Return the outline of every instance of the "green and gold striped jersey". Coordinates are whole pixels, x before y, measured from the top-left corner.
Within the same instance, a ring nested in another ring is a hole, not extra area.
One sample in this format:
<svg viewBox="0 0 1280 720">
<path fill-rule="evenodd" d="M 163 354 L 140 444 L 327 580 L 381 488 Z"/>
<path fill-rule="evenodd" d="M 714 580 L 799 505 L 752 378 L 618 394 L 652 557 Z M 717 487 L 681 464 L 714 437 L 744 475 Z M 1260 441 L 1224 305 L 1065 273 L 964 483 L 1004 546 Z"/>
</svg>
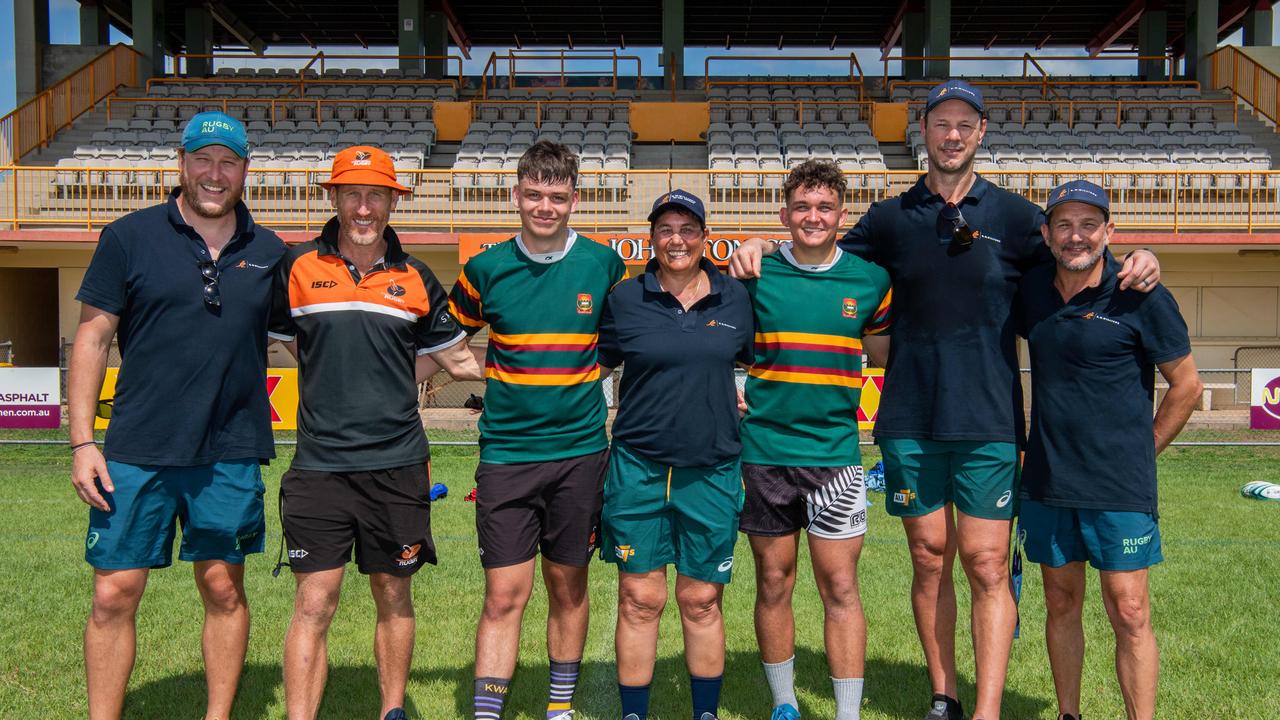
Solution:
<svg viewBox="0 0 1280 720">
<path fill-rule="evenodd" d="M 741 426 L 743 463 L 797 467 L 836 467 L 860 464 L 857 416 L 862 384 L 862 335 L 882 333 L 889 329 L 890 278 L 884 269 L 838 250 L 830 265 L 804 266 L 793 257 L 787 244 L 780 251 L 761 260 L 761 277 L 747 282 L 755 317 L 755 357 L 746 382 L 746 400 L 749 408 Z"/>
<path fill-rule="evenodd" d="M 485 408 L 479 423 L 482 462 L 501 464 L 553 461 L 601 451 L 607 447 L 605 401 L 599 385 L 600 369 L 597 360 L 597 336 L 602 307 L 609 289 L 626 276 L 624 261 L 611 248 L 572 232 L 563 251 L 550 254 L 531 254 L 518 235 L 488 249 L 467 262 L 450 296 L 450 311 L 469 334 L 490 326 L 485 372 Z"/>
</svg>

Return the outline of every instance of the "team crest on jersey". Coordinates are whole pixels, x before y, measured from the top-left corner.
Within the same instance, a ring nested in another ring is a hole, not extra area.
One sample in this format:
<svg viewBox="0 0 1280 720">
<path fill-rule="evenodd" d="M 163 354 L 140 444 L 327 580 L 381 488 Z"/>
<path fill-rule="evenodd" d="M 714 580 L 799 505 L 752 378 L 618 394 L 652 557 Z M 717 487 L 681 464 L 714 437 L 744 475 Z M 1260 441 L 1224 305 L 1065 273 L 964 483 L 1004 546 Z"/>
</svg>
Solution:
<svg viewBox="0 0 1280 720">
<path fill-rule="evenodd" d="M 855 298 L 844 298 L 842 302 L 842 315 L 847 318 L 857 318 L 857 303 Z"/>
<path fill-rule="evenodd" d="M 577 295 L 576 306 L 577 312 L 580 314 L 591 314 L 593 307 L 593 300 L 591 294 L 587 293 L 580 293 Z"/>
</svg>

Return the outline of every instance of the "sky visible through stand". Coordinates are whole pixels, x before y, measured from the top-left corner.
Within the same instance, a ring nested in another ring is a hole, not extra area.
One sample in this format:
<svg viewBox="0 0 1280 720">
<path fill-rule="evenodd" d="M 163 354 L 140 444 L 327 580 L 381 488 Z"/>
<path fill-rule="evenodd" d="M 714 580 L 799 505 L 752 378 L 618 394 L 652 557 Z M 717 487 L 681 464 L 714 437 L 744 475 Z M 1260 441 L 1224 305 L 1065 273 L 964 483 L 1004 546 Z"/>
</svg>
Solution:
<svg viewBox="0 0 1280 720">
<path fill-rule="evenodd" d="M 830 56 L 832 60 L 809 63 L 808 74 L 837 75 L 847 71 L 850 48 L 834 50 L 806 47 L 777 50 L 770 48 L 749 48 L 726 51 L 722 48 L 686 48 L 686 76 L 702 76 L 707 56 Z M 0 117 L 7 114 L 15 108 L 15 56 L 13 30 L 13 0 L 0 1 L 0 78 Z M 79 3 L 75 0 L 50 0 L 50 42 L 57 44 L 73 44 L 79 42 Z M 712 73 L 736 75 L 804 74 L 795 63 L 775 60 L 736 59 L 712 61 Z M 1135 60 L 1087 61 L 1052 62 L 1046 69 L 1053 75 L 1120 75 L 1135 73 Z M 952 63 L 952 74 L 1021 75 L 1022 66 L 1018 59 L 1031 48 L 995 48 L 983 54 L 990 56 L 1008 56 L 1016 58 L 1007 63 Z M 878 48 L 860 48 L 855 51 L 865 76 L 874 77 L 884 74 Z M 464 75 L 479 75 L 492 52 L 504 53 L 511 48 L 473 47 L 471 61 L 464 61 Z M 658 48 L 627 48 L 619 54 L 640 56 L 645 75 L 660 74 Z M 396 48 L 371 48 L 367 50 L 357 47 L 320 47 L 329 54 L 392 55 Z M 393 66 L 393 60 L 341 61 L 342 66 Z M 1084 55 L 1084 49 L 1051 48 L 1035 54 Z M 280 61 L 273 64 L 268 58 L 255 58 L 249 65 L 285 67 L 299 63 Z M 280 48 L 268 49 L 269 53 L 292 54 L 313 53 L 309 48 Z M 129 37 L 112 28 L 110 32 L 110 43 L 131 43 Z M 1221 44 L 1240 44 L 1242 32 L 1238 31 Z M 956 54 L 977 54 L 977 49 L 955 48 Z M 521 69 L 539 70 L 538 64 L 522 64 Z M 1280 13 L 1276 13 L 1276 35 L 1280 37 Z M 547 63 L 547 72 L 554 72 L 560 65 Z M 612 64 L 601 62 L 601 72 L 607 72 Z M 899 68 L 895 62 L 888 70 L 898 74 Z"/>
</svg>

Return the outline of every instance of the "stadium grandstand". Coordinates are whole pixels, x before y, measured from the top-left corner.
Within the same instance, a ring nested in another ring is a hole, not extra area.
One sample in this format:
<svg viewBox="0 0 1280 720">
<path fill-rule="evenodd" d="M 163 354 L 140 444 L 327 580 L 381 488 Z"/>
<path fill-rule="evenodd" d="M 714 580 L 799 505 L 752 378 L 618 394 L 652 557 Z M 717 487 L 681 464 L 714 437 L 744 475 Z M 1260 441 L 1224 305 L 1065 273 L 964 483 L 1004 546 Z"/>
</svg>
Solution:
<svg viewBox="0 0 1280 720">
<path fill-rule="evenodd" d="M 990 122 L 977 167 L 991 180 L 1043 204 L 1051 187 L 1084 177 L 1108 188 L 1121 234 L 1116 248 L 1153 247 L 1190 327 L 1198 364 L 1205 369 L 1280 363 L 1280 71 L 1270 0 L 1064 0 L 1038 4 L 999 0 L 904 0 L 884 3 L 676 0 L 630 3 L 553 0 L 371 0 L 358 6 L 326 0 L 300 5 L 223 0 L 202 5 L 165 0 L 80 0 L 80 45 L 49 45 L 48 0 L 14 0 L 19 107 L 0 124 L 0 341 L 10 341 L 17 364 L 51 365 L 75 331 L 79 305 L 73 300 L 101 227 L 125 213 L 158 202 L 177 181 L 175 151 L 184 121 L 203 109 L 221 109 L 246 121 L 253 149 L 245 198 L 258 220 L 293 242 L 311 238 L 332 213 L 318 182 L 338 149 L 363 142 L 385 148 L 412 191 L 392 218 L 408 247 L 449 284 L 464 260 L 519 225 L 508 196 L 519 154 L 541 137 L 569 144 L 580 155 L 582 201 L 573 224 L 636 262 L 644 261 L 649 203 L 661 192 L 680 186 L 708 198 L 714 257 L 724 261 L 737 239 L 776 232 L 780 191 L 787 169 L 808 158 L 832 158 L 848 173 L 854 218 L 873 202 L 909 187 L 927 163 L 917 119 L 929 87 L 954 73 L 983 88 Z M 479 72 L 464 72 L 479 47 L 496 47 Z M 368 51 L 338 56 L 315 48 L 356 43 Z M 133 46 L 105 44 L 109 25 L 132 37 Z M 768 73 L 741 70 L 747 59 L 767 60 Z M 865 48 L 879 48 L 880 61 L 864 67 Z M 703 51 L 700 66 L 685 61 L 694 48 Z M 1242 44 L 1218 46 L 1242 30 Z"/>
</svg>

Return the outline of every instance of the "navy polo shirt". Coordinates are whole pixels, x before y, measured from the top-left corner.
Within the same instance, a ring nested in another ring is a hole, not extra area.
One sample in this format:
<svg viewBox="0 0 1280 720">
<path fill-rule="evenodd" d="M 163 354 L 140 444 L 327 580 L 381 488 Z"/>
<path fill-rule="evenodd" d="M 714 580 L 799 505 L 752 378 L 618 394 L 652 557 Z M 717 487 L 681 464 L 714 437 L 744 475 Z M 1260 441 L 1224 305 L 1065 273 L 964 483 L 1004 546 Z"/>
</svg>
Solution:
<svg viewBox="0 0 1280 720">
<path fill-rule="evenodd" d="M 203 297 L 204 280 L 197 264 L 210 258 L 204 240 L 183 219 L 177 206 L 180 190 L 174 189 L 166 203 L 131 213 L 104 227 L 76 300 L 119 317 L 117 336 L 122 359 L 104 451 L 109 460 L 142 465 L 190 466 L 237 459 L 267 459 L 274 456 L 266 382 L 267 329 L 274 266 L 286 250 L 276 233 L 256 225 L 244 203 L 236 204 L 236 233 L 218 258 L 221 310 L 206 307 Z"/>
<path fill-rule="evenodd" d="M 1033 266 L 1053 261 L 1038 231 L 1044 219 L 1038 206 L 978 176 L 959 206 L 969 227 L 981 234 L 967 249 L 951 241 L 955 225 L 939 216 L 946 202 L 926 187 L 923 177 L 910 189 L 895 198 L 875 203 L 839 243 L 841 248 L 886 268 L 892 279 L 894 324 L 884 387 L 874 431 L 875 436 L 953 441 L 1021 442 L 1024 425 L 1015 334 L 1011 311 L 1019 277 Z"/>
<path fill-rule="evenodd" d="M 717 465 L 737 457 L 741 449 L 734 368 L 737 361 L 748 365 L 753 359 L 753 318 L 750 298 L 743 284 L 721 273 L 710 261 L 703 257 L 700 264 L 710 281 L 710 293 L 687 310 L 660 286 L 656 276 L 657 260 L 650 260 L 643 274 L 620 283 L 609 293 L 602 315 L 598 348 L 600 365 L 607 367 L 625 366 L 620 389 L 620 407 L 613 426 L 613 437 L 651 461 L 678 467 L 701 467 Z"/>
<path fill-rule="evenodd" d="M 1191 353 L 1188 330 L 1171 293 L 1162 285 L 1148 294 L 1118 288 L 1119 262 L 1106 261 L 1099 286 L 1084 289 L 1065 303 L 1053 284 L 1054 266 L 1037 267 L 1022 279 L 1018 299 L 1019 331 L 1029 338 L 1033 398 L 1030 431 L 1022 475 L 1022 495 L 1052 506 L 1156 513 L 1157 503 L 1153 415 L 1155 365 L 1181 358 Z"/>
</svg>

